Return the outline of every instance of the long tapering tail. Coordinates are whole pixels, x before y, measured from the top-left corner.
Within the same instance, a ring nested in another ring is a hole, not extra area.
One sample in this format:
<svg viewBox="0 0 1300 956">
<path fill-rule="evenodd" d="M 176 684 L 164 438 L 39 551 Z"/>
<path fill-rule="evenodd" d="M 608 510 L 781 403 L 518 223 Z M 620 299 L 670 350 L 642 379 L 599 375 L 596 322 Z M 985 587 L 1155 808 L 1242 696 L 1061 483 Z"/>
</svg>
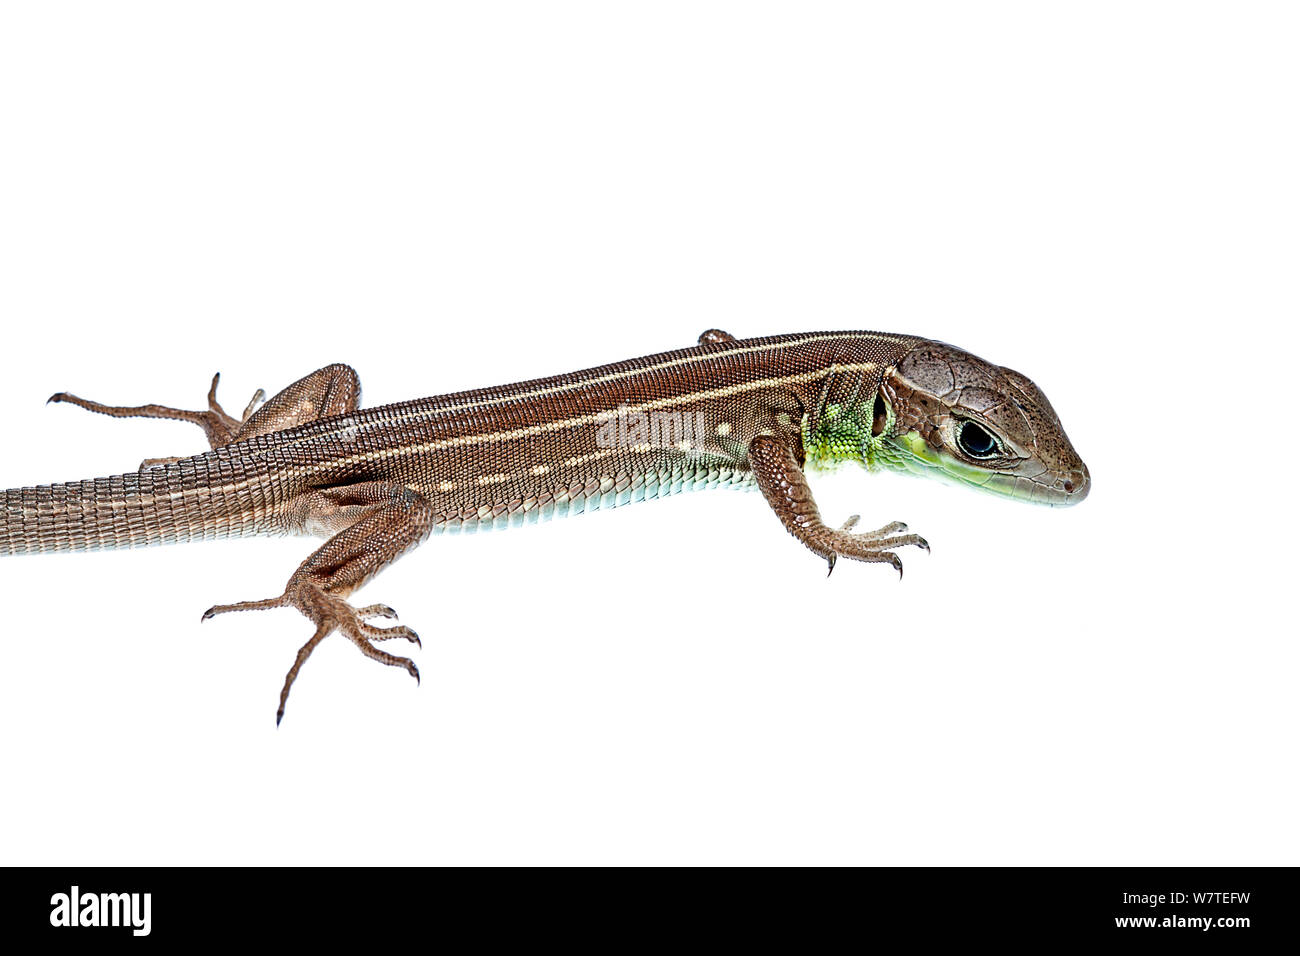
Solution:
<svg viewBox="0 0 1300 956">
<path fill-rule="evenodd" d="M 0 555 L 140 547 L 150 545 L 239 535 L 254 532 L 254 515 L 245 512 L 225 490 L 197 479 L 192 458 L 187 469 L 174 464 L 109 477 L 44 486 L 10 489 L 0 492 Z"/>
</svg>

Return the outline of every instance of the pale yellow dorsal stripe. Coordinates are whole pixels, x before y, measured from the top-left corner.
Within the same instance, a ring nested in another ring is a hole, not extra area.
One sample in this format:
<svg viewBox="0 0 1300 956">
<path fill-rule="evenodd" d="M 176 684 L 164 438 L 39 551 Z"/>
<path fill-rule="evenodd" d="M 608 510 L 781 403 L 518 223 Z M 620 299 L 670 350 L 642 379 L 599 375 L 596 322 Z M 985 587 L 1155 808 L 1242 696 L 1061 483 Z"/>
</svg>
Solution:
<svg viewBox="0 0 1300 956">
<path fill-rule="evenodd" d="M 455 412 L 552 395 L 645 374 L 688 365 L 723 356 L 733 356 L 795 348 L 812 343 L 864 336 L 879 341 L 903 343 L 912 339 L 878 333 L 861 333 L 843 332 L 808 335 L 782 342 L 771 342 L 723 350 L 705 351 L 695 355 L 681 356 L 648 366 L 626 369 L 593 378 L 580 379 L 526 392 L 513 393 L 495 398 L 488 398 L 432 409 L 407 409 L 397 416 L 384 420 L 391 423 L 399 423 L 432 415 L 439 417 Z M 312 433 L 300 442 L 314 442 L 330 437 L 330 433 Z"/>
</svg>

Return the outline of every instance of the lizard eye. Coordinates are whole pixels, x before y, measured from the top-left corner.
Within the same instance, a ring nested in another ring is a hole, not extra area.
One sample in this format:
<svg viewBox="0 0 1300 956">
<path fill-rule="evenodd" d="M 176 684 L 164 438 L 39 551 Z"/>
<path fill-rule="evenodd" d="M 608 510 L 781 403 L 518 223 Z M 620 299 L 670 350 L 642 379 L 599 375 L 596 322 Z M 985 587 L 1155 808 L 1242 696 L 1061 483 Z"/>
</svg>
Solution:
<svg viewBox="0 0 1300 956">
<path fill-rule="evenodd" d="M 962 451 L 974 458 L 978 459 L 991 458 L 997 451 L 997 443 L 991 434 L 981 426 L 971 421 L 965 421 L 960 427 L 958 435 L 958 443 Z"/>
</svg>

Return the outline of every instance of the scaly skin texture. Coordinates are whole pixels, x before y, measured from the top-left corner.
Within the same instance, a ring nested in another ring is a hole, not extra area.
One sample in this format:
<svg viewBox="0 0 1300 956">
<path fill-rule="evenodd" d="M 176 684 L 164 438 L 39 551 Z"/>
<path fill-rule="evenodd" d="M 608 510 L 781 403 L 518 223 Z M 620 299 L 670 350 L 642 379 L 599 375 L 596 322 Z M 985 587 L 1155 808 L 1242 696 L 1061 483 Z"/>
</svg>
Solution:
<svg viewBox="0 0 1300 956">
<path fill-rule="evenodd" d="M 339 630 L 369 658 L 419 674 L 413 662 L 374 646 L 393 638 L 419 643 L 415 632 L 403 626 L 376 627 L 368 621 L 397 616 L 383 604 L 355 608 L 346 601 L 352 591 L 432 533 L 497 528 L 713 486 L 758 487 L 786 529 L 833 568 L 838 557 L 902 567 L 896 548 L 927 544 L 898 521 L 870 533 L 855 533 L 856 515 L 835 530 L 823 523 L 804 476 L 804 466 L 845 461 L 937 475 L 1012 497 L 1054 505 L 1073 504 L 1088 494 L 1089 476 L 1042 392 L 1023 376 L 941 343 L 908 336 L 867 332 L 811 333 L 746 340 L 708 329 L 697 346 L 545 379 L 361 410 L 359 379 L 348 365 L 331 365 L 297 381 L 256 410 L 260 391 L 240 418 L 227 414 L 217 402 L 214 378 L 207 411 L 193 412 L 159 406 L 108 406 L 61 392 L 50 399 L 118 417 L 172 418 L 200 425 L 213 448 L 200 456 L 147 460 L 138 472 L 90 481 L 16 489 L 0 492 L 0 554 L 126 547 L 240 535 L 312 533 L 329 539 L 299 567 L 278 597 L 215 607 L 205 613 L 296 606 L 316 627 L 285 679 L 277 721 L 300 668 L 320 640 Z"/>
</svg>

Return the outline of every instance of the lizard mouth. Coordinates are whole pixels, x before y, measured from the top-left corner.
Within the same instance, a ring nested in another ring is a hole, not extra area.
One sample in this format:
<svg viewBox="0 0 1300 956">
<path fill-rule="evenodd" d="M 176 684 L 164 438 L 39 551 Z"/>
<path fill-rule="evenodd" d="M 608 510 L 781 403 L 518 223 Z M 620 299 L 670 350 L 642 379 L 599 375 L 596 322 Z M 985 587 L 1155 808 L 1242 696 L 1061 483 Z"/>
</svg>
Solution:
<svg viewBox="0 0 1300 956">
<path fill-rule="evenodd" d="M 940 449 L 933 448 L 915 431 L 894 436 L 887 441 L 892 453 L 878 456 L 882 463 L 895 470 L 942 479 L 948 482 L 978 489 L 1001 497 L 1054 507 L 1070 506 L 1085 500 L 1090 490 L 1090 476 L 1086 466 L 1080 461 L 1078 469 L 1056 471 L 1039 462 L 1026 460 L 1012 470 L 998 470 L 971 465 Z"/>
</svg>

